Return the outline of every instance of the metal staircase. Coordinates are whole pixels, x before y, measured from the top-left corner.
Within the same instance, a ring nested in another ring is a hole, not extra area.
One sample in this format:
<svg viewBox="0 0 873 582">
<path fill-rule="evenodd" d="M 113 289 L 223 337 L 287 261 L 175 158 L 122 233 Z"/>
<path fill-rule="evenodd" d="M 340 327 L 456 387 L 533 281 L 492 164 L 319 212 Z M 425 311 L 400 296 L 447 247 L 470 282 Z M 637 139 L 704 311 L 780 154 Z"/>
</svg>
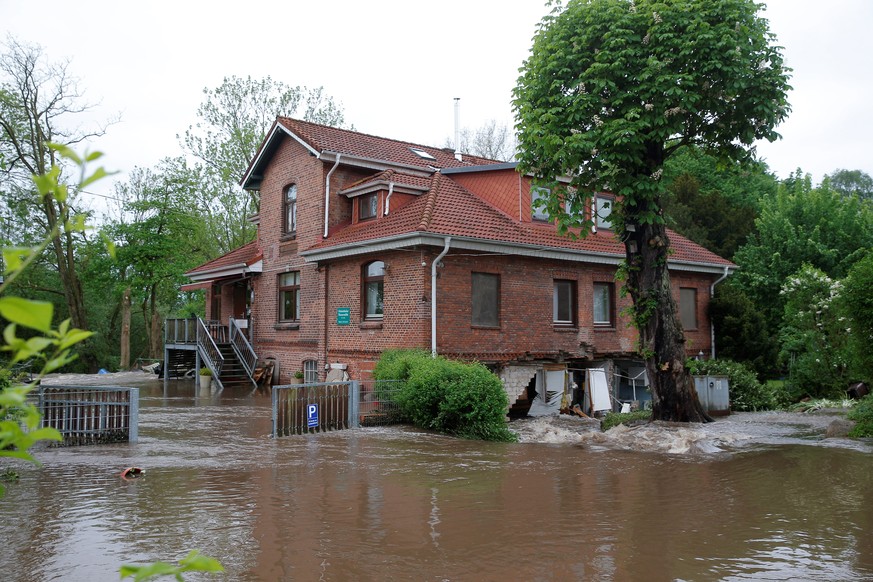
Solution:
<svg viewBox="0 0 873 582">
<path fill-rule="evenodd" d="M 213 371 L 213 381 L 221 388 L 229 386 L 244 386 L 256 387 L 257 385 L 253 377 L 254 369 L 257 359 L 251 345 L 231 317 L 227 326 L 222 325 L 219 321 L 198 319 L 197 338 L 197 352 L 203 366 Z"/>
</svg>

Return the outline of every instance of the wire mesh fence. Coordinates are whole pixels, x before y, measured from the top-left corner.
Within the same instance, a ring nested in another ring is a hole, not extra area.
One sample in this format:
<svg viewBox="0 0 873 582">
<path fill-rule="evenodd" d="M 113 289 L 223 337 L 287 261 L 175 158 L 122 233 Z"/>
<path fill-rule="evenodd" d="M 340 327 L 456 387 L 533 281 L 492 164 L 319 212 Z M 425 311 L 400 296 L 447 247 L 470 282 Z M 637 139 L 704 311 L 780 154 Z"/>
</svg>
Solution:
<svg viewBox="0 0 873 582">
<path fill-rule="evenodd" d="M 362 381 L 359 399 L 359 425 L 365 427 L 383 426 L 405 422 L 397 401 L 397 396 L 404 386 L 403 381 L 387 380 Z"/>
</svg>

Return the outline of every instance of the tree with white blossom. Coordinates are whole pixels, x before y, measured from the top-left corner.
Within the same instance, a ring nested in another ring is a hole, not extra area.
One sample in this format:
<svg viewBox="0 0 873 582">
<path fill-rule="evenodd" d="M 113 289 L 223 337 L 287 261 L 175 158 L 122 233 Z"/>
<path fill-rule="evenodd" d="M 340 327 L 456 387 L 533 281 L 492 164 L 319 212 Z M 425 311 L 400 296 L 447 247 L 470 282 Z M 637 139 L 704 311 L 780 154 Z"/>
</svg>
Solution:
<svg viewBox="0 0 873 582">
<path fill-rule="evenodd" d="M 653 419 L 680 421 L 708 421 L 685 368 L 685 337 L 677 315 L 667 268 L 671 248 L 662 206 L 665 188 L 661 180 L 665 160 L 685 145 L 694 145 L 724 161 L 750 158 L 755 140 L 779 138 L 774 128 L 788 116 L 788 69 L 756 1 L 749 0 L 572 0 L 549 2 L 553 9 L 540 23 L 529 58 L 524 62 L 514 96 L 520 168 L 551 188 L 546 209 L 562 233 L 583 237 L 592 223 L 589 209 L 593 192 L 608 191 L 617 195 L 611 223 L 625 246 L 624 289 L 633 297 L 633 319 L 640 336 L 640 352 L 644 356 L 653 396 Z M 569 177 L 569 185 L 555 180 L 561 176 Z"/>
</svg>

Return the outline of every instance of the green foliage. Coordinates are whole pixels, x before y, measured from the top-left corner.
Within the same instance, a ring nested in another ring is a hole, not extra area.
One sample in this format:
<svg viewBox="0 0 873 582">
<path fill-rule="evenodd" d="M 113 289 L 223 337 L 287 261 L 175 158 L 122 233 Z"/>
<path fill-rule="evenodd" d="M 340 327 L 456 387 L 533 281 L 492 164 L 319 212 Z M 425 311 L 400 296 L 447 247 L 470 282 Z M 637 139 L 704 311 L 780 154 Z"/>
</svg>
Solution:
<svg viewBox="0 0 873 582">
<path fill-rule="evenodd" d="M 258 199 L 251 194 L 243 191 L 239 185 L 249 164 L 276 116 L 299 116 L 308 121 L 341 127 L 345 124 L 342 106 L 324 94 L 323 87 L 311 88 L 288 85 L 268 77 L 259 80 L 233 76 L 224 78 L 220 87 L 204 90 L 204 100 L 197 110 L 198 122 L 188 128 L 181 142 L 186 151 L 196 158 L 195 164 L 188 169 L 192 182 L 197 184 L 198 206 L 204 221 L 218 245 L 218 254 L 226 253 L 251 241 L 255 235 L 255 226 L 247 218 L 258 211 Z"/>
<path fill-rule="evenodd" d="M 579 196 L 589 196 L 592 190 L 609 190 L 624 197 L 616 210 L 642 224 L 662 221 L 657 208 L 649 208 L 646 203 L 662 195 L 661 165 L 679 146 L 697 145 L 721 159 L 742 159 L 755 140 L 778 138 L 773 128 L 787 116 L 788 71 L 764 19 L 757 15 L 758 5 L 751 0 L 665 0 L 571 0 L 545 17 L 536 34 L 530 57 L 524 62 L 514 97 L 522 169 L 549 181 L 560 175 L 571 175 Z"/>
<path fill-rule="evenodd" d="M 651 410 L 640 410 L 628 413 L 622 413 L 608 412 L 601 422 L 601 430 L 606 431 L 619 425 L 635 421 L 650 421 L 652 418 L 652 414 Z"/>
<path fill-rule="evenodd" d="M 725 359 L 702 360 L 691 360 L 687 361 L 687 367 L 692 375 L 711 375 L 728 376 L 729 382 L 731 411 L 747 411 L 770 410 L 777 406 L 777 396 L 773 392 L 769 385 L 764 385 L 759 382 L 753 371 L 740 363 Z"/>
<path fill-rule="evenodd" d="M 212 376 L 213 374 L 211 369 L 207 367 L 200 368 L 199 375 L 200 376 Z"/>
<path fill-rule="evenodd" d="M 164 576 L 173 576 L 179 581 L 184 580 L 182 574 L 188 572 L 223 572 L 224 568 L 217 560 L 203 555 L 195 550 L 192 551 L 176 565 L 163 562 L 156 562 L 145 566 L 129 565 L 123 565 L 120 569 L 120 574 L 122 579 L 130 577 L 136 582 L 141 582 Z"/>
<path fill-rule="evenodd" d="M 865 397 L 847 414 L 847 418 L 857 423 L 855 427 L 849 432 L 849 437 L 873 437 L 873 393 Z"/>
<path fill-rule="evenodd" d="M 46 374 L 61 368 L 75 359 L 71 348 L 89 337 L 92 332 L 71 328 L 69 320 L 63 321 L 56 330 L 52 328 L 54 307 L 51 303 L 20 298 L 6 293 L 8 287 L 46 247 L 57 232 L 53 231 L 36 247 L 25 249 L 3 249 L 5 278 L 0 287 L 0 315 L 7 323 L 3 331 L 3 341 L 0 348 L 9 358 L 0 372 L 0 457 L 12 457 L 35 463 L 35 458 L 28 452 L 35 443 L 45 440 L 61 440 L 61 435 L 54 428 L 39 428 L 41 414 L 26 399 L 34 384 L 12 385 L 10 367 L 24 361 L 42 361 L 42 368 L 37 377 L 37 381 Z M 43 196 L 66 198 L 67 186 L 58 182 L 60 174 L 54 166 L 50 172 L 34 178 Z M 90 183 L 106 174 L 100 170 L 87 175 L 84 170 L 85 163 L 99 158 L 99 154 L 92 154 L 82 159 L 67 148 L 47 143 L 49 148 L 74 161 L 82 168 L 81 183 Z M 30 330 L 26 337 L 19 336 L 20 327 Z M 5 491 L 0 485 L 0 495 Z"/>
<path fill-rule="evenodd" d="M 816 268 L 804 264 L 799 271 L 786 279 L 781 292 L 785 299 L 784 314 L 779 336 L 781 347 L 780 356 L 789 366 L 788 390 L 793 400 L 807 395 L 814 398 L 829 398 L 840 397 L 850 380 L 846 329 L 838 310 L 838 301 L 841 285 Z"/>
<path fill-rule="evenodd" d="M 807 263 L 833 278 L 843 278 L 855 263 L 862 258 L 873 245 L 873 203 L 860 200 L 856 197 L 846 197 L 826 187 L 812 188 L 809 178 L 798 171 L 780 187 L 776 196 L 762 201 L 761 211 L 756 223 L 757 231 L 735 255 L 734 260 L 741 268 L 735 276 L 736 281 L 765 316 L 771 330 L 778 329 L 784 313 L 784 295 L 779 295 L 783 282 Z"/>
<path fill-rule="evenodd" d="M 826 176 L 824 184 L 836 191 L 845 196 L 856 196 L 866 199 L 873 199 L 873 177 L 866 173 L 860 170 L 851 170 L 839 169 Z"/>
<path fill-rule="evenodd" d="M 851 354 L 850 369 L 854 380 L 863 380 L 873 385 L 873 329 L 873 273 L 873 252 L 868 252 L 867 256 L 855 264 L 850 270 L 848 275 L 842 282 L 842 289 L 840 295 L 841 312 L 846 319 L 849 338 L 849 346 Z"/>
<path fill-rule="evenodd" d="M 505 442 L 513 442 L 518 439 L 507 427 L 505 418 L 508 402 L 500 380 L 482 365 L 477 363 L 464 363 L 439 357 L 433 358 L 426 352 L 419 350 L 385 350 L 374 371 L 375 380 L 404 380 L 403 388 L 396 394 L 395 399 L 404 417 L 420 427 L 466 438 Z"/>
<path fill-rule="evenodd" d="M 667 194 L 664 200 L 664 212 L 668 226 L 720 256 L 730 259 L 753 231 L 760 200 L 775 195 L 778 183 L 762 163 L 742 163 L 723 164 L 713 156 L 704 153 L 697 148 L 687 147 L 679 149 L 665 162 L 663 180 L 667 188 Z"/>
<path fill-rule="evenodd" d="M 715 328 L 717 349 L 719 357 L 744 363 L 755 370 L 759 377 L 765 377 L 772 374 L 775 369 L 778 346 L 776 339 L 768 330 L 767 322 L 760 310 L 756 307 L 742 289 L 730 279 L 716 287 L 715 295 L 709 305 L 709 314 Z"/>
</svg>

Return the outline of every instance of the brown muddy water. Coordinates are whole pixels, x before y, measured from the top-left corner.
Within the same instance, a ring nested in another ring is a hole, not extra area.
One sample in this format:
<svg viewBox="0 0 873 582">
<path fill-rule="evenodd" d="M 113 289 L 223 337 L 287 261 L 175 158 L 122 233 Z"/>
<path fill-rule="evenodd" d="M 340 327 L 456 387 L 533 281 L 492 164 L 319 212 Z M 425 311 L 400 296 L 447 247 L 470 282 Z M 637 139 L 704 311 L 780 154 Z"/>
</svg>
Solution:
<svg viewBox="0 0 873 582">
<path fill-rule="evenodd" d="M 830 418 L 793 415 L 735 415 L 704 427 L 642 427 L 604 436 L 575 419 L 525 421 L 513 424 L 526 443 L 502 444 L 465 441 L 405 428 L 370 429 L 271 439 L 269 398 L 240 392 L 198 397 L 191 381 L 172 381 L 166 393 L 159 382 L 142 382 L 139 443 L 40 450 L 41 467 L 15 465 L 21 475 L 0 501 L 0 579 L 8 582 L 117 580 L 120 564 L 176 560 L 195 548 L 222 561 L 225 575 L 188 575 L 186 580 L 533 580 L 873 580 L 873 444 L 820 437 Z M 123 481 L 120 472 L 131 465 L 145 468 L 144 477 Z"/>
</svg>

